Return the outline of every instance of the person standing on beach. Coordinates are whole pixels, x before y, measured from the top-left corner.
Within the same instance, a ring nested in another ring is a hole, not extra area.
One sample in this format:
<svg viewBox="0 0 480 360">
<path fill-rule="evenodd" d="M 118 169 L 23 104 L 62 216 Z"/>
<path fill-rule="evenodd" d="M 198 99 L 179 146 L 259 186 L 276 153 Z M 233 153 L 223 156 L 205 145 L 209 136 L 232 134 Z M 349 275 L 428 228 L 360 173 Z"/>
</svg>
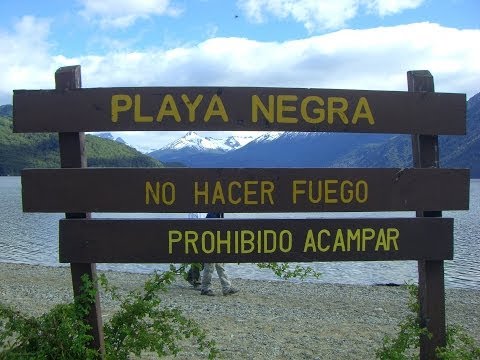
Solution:
<svg viewBox="0 0 480 360">
<path fill-rule="evenodd" d="M 221 283 L 223 295 L 225 296 L 237 293 L 239 290 L 233 287 L 225 271 L 223 263 L 204 263 L 203 274 L 201 284 L 201 295 L 211 296 L 215 295 L 211 287 L 211 283 L 212 275 L 215 268 Z M 223 213 L 208 213 L 206 218 L 224 218 Z"/>
</svg>

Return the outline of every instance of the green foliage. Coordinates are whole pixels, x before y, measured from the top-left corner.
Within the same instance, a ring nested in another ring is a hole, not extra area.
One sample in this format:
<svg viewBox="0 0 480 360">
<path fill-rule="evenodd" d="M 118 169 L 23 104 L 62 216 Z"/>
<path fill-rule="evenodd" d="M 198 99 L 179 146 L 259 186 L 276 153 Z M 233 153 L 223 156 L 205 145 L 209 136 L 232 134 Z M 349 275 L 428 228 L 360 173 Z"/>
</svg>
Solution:
<svg viewBox="0 0 480 360">
<path fill-rule="evenodd" d="M 105 338 L 105 359 L 126 360 L 132 355 L 140 356 L 145 351 L 153 352 L 160 356 L 168 354 L 177 354 L 181 349 L 178 343 L 184 339 L 195 339 L 200 351 L 208 351 L 208 359 L 214 359 L 218 353 L 214 342 L 206 340 L 206 333 L 192 320 L 187 318 L 177 309 L 162 308 L 159 292 L 166 291 L 167 287 L 182 270 L 173 268 L 162 274 L 155 273 L 144 285 L 143 290 L 133 291 L 123 297 L 119 295 L 117 289 L 110 285 L 104 276 L 99 279 L 107 294 L 120 301 L 120 309 L 104 327 Z M 88 347 L 93 338 L 88 334 L 90 327 L 83 321 L 97 294 L 94 285 L 85 275 L 82 293 L 73 303 L 58 305 L 45 314 L 37 318 L 24 316 L 19 312 L 0 304 L 0 359 L 70 359 L 99 359 L 99 352 Z"/>
<path fill-rule="evenodd" d="M 317 272 L 312 268 L 308 266 L 294 265 L 296 266 L 292 269 L 289 263 L 279 263 L 272 262 L 268 263 L 257 263 L 256 265 L 261 269 L 270 269 L 274 274 L 280 278 L 285 280 L 293 278 L 297 278 L 303 280 L 308 277 L 312 277 L 319 278 L 321 275 L 321 273 Z"/>
<path fill-rule="evenodd" d="M 104 327 L 106 352 L 106 359 L 128 359 L 131 354 L 138 356 L 144 351 L 154 352 L 159 356 L 170 354 L 176 354 L 181 350 L 177 340 L 195 338 L 200 352 L 207 350 L 209 359 L 215 358 L 218 353 L 215 347 L 215 342 L 206 340 L 206 333 L 192 320 L 187 318 L 177 309 L 169 309 L 160 307 L 161 301 L 158 293 L 166 290 L 166 286 L 172 283 L 175 277 L 184 271 L 184 267 L 177 269 L 171 265 L 170 271 L 161 274 L 156 273 L 145 283 L 143 291 L 133 291 L 122 301 L 120 309 Z M 101 280 L 102 284 L 115 299 L 119 298 L 116 288 L 110 287 L 103 276 Z"/>
<path fill-rule="evenodd" d="M 418 287 L 414 285 L 406 285 L 409 292 L 408 306 L 410 313 L 399 325 L 399 331 L 396 337 L 386 336 L 383 340 L 382 347 L 376 351 L 376 358 L 383 360 L 396 360 L 419 359 L 419 355 L 420 337 L 425 336 L 432 337 L 426 328 L 421 327 L 419 319 Z M 466 334 L 462 327 L 456 326 L 448 326 L 446 330 L 446 347 L 437 348 L 437 355 L 438 359 L 447 360 L 480 360 L 480 349 L 475 343 L 474 339 Z"/>
<path fill-rule="evenodd" d="M 19 175 L 21 170 L 25 168 L 55 168 L 60 167 L 60 161 L 58 139 L 58 135 L 49 133 L 25 134 L 13 133 L 13 124 L 11 118 L 0 116 L 0 176 L 7 175 Z M 146 155 L 142 154 L 129 146 L 107 139 L 102 139 L 92 135 L 86 135 L 86 150 L 88 166 L 95 167 L 162 167 L 163 165 L 158 161 Z"/>
<path fill-rule="evenodd" d="M 426 328 L 421 328 L 420 325 L 418 316 L 419 310 L 419 304 L 417 298 L 418 288 L 414 285 L 406 285 L 409 292 L 408 307 L 410 311 L 409 315 L 399 324 L 399 331 L 396 337 L 385 336 L 382 347 L 376 353 L 377 358 L 383 360 L 397 360 L 418 359 L 418 351 L 414 351 L 419 348 L 420 342 L 420 338 L 422 335 L 429 336 L 428 332 Z"/>
<path fill-rule="evenodd" d="M 472 337 L 468 335 L 462 327 L 458 326 L 450 326 L 447 328 L 446 341 L 446 346 L 437 349 L 437 355 L 439 359 L 446 360 L 480 360 L 480 348 Z"/>
<path fill-rule="evenodd" d="M 87 162 L 89 167 L 162 167 L 163 165 L 158 161 L 146 155 L 140 153 L 136 150 L 128 146 L 112 140 L 104 139 L 91 135 L 86 135 L 86 144 Z"/>
<path fill-rule="evenodd" d="M 88 359 L 94 359 L 98 358 L 98 352 L 88 347 L 93 338 L 89 334 L 90 327 L 82 320 L 88 310 L 88 306 L 94 299 L 93 285 L 84 279 L 86 290 L 85 295 L 78 299 L 74 303 L 57 305 L 47 313 L 37 318 L 24 316 L 19 312 L 0 304 L 0 350 L 1 348 L 0 359 L 43 359 L 47 360 Z"/>
</svg>

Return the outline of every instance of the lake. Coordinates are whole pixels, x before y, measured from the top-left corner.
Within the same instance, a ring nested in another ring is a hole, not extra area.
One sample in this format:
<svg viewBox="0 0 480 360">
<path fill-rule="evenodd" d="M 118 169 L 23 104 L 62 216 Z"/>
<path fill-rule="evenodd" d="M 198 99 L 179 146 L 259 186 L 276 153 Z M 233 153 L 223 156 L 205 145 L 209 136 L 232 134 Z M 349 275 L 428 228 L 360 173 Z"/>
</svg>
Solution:
<svg viewBox="0 0 480 360">
<path fill-rule="evenodd" d="M 58 262 L 58 220 L 63 218 L 63 214 L 49 214 L 23 213 L 21 205 L 21 192 L 20 177 L 0 177 L 0 262 L 35 264 L 50 266 L 69 266 Z M 454 260 L 445 261 L 445 287 L 480 289 L 480 180 L 471 180 L 470 199 L 470 211 L 444 211 L 443 217 L 454 217 Z M 373 284 L 417 282 L 417 261 L 380 261 L 378 262 L 323 262 L 305 263 L 323 274 L 321 278 L 308 280 L 317 282 L 349 284 Z M 226 218 L 301 218 L 394 217 L 415 217 L 414 212 L 383 212 L 381 213 L 315 213 L 259 214 L 225 214 Z M 227 264 L 227 270 L 231 278 L 274 280 L 277 278 L 268 270 L 259 269 L 253 264 Z M 98 269 L 147 273 L 159 269 L 165 269 L 168 265 L 160 264 L 98 264 Z M 93 214 L 92 217 L 105 217 L 186 218 L 194 214 Z"/>
</svg>

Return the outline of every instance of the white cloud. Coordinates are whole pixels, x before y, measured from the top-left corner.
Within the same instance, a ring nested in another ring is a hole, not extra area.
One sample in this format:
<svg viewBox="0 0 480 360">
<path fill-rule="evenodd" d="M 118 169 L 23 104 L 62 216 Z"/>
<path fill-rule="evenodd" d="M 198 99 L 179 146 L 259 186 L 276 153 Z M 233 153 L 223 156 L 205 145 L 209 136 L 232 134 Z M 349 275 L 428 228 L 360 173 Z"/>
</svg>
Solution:
<svg viewBox="0 0 480 360">
<path fill-rule="evenodd" d="M 465 92 L 471 95 L 479 91 L 480 77 L 480 44 L 480 30 L 457 30 L 426 22 L 407 25 L 359 30 L 343 30 L 329 34 L 292 41 L 278 42 L 262 42 L 240 38 L 213 38 L 192 46 L 141 52 L 125 52 L 111 53 L 104 56 L 91 56 L 68 60 L 69 63 L 82 63 L 85 86 L 258 86 L 349 88 L 391 90 L 406 90 L 406 71 L 416 69 L 428 69 L 434 74 L 437 91 Z"/>
<path fill-rule="evenodd" d="M 180 14 L 182 10 L 178 7 L 172 5 L 170 0 L 80 0 L 83 6 L 80 14 L 91 20 L 95 20 L 105 27 L 113 27 L 122 28 L 130 26 L 140 19 L 145 19 L 151 16 L 176 16 Z"/>
<path fill-rule="evenodd" d="M 2 70 L 0 73 L 0 95 L 1 103 L 11 103 L 12 89 L 19 88 L 39 88 L 46 85 L 53 79 L 54 65 L 51 60 L 51 46 L 48 41 L 48 37 L 50 30 L 50 21 L 45 19 L 40 19 L 30 16 L 23 16 L 13 27 L 13 31 L 9 32 L 0 32 L 0 67 Z"/>
<path fill-rule="evenodd" d="M 354 18 L 363 6 L 370 12 L 375 13 L 381 16 L 390 15 L 420 6 L 424 0 L 313 0 L 237 0 L 238 7 L 243 10 L 247 17 L 256 22 L 261 22 L 265 21 L 268 15 L 281 19 L 292 18 L 294 21 L 302 23 L 310 33 L 321 30 L 336 29 L 344 27 L 348 21 Z"/>
<path fill-rule="evenodd" d="M 369 9 L 381 16 L 390 15 L 404 11 L 410 9 L 414 9 L 420 6 L 425 0 L 363 0 Z"/>
<path fill-rule="evenodd" d="M 153 49 L 149 51 L 135 52 L 119 51 L 101 55 L 92 55 L 73 58 L 51 54 L 52 50 L 48 41 L 49 26 L 47 21 L 28 17 L 22 18 L 11 33 L 0 33 L 0 52 L 10 55 L 0 57 L 0 104 L 11 103 L 12 89 L 25 89 L 54 88 L 54 72 L 59 67 L 81 63 L 83 87 L 145 86 L 248 86 L 299 87 L 388 90 L 407 90 L 406 74 L 408 70 L 430 70 L 434 77 L 436 91 L 464 93 L 469 97 L 480 91 L 480 30 L 460 30 L 429 23 L 422 23 L 362 30 L 343 30 L 323 35 L 285 42 L 262 42 L 240 38 L 213 38 L 195 45 L 172 48 L 168 50 Z M 157 132 L 153 139 L 158 145 L 160 136 Z M 143 142 L 147 142 L 144 137 L 138 137 Z"/>
</svg>

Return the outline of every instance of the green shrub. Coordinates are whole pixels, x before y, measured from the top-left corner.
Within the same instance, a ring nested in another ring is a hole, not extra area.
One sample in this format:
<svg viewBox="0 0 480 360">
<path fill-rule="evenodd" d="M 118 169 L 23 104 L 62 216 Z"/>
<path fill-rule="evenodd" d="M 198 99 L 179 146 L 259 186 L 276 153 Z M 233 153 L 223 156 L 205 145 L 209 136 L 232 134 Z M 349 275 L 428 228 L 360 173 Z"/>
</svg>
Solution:
<svg viewBox="0 0 480 360">
<path fill-rule="evenodd" d="M 396 360 L 419 359 L 420 336 L 425 336 L 432 337 L 426 328 L 420 326 L 419 318 L 418 287 L 414 285 L 406 285 L 409 292 L 408 307 L 410 312 L 406 318 L 399 324 L 399 331 L 396 337 L 384 336 L 382 347 L 376 351 L 376 358 L 383 360 Z M 445 360 L 480 360 L 480 349 L 473 338 L 466 334 L 462 327 L 458 326 L 447 326 L 446 333 L 446 346 L 436 349 L 438 359 Z"/>
<path fill-rule="evenodd" d="M 132 355 L 139 356 L 146 352 L 152 352 L 161 357 L 170 354 L 178 354 L 181 349 L 181 341 L 187 339 L 195 341 L 200 352 L 210 359 L 216 358 L 218 354 L 214 341 L 207 339 L 206 332 L 194 321 L 184 316 L 178 309 L 162 307 L 160 293 L 167 290 L 167 286 L 172 283 L 177 275 L 185 276 L 186 263 L 177 268 L 172 265 L 169 271 L 157 273 L 147 280 L 141 290 L 133 290 L 124 296 L 120 295 L 118 289 L 110 285 L 105 276 L 101 275 L 97 281 L 104 290 L 106 295 L 119 302 L 119 309 L 104 326 L 105 360 L 126 360 Z M 100 357 L 98 351 L 89 347 L 93 339 L 89 332 L 91 328 L 84 320 L 96 296 L 96 287 L 85 274 L 82 278 L 83 287 L 80 296 L 75 297 L 73 303 L 57 305 L 47 313 L 38 317 L 30 317 L 0 303 L 0 359 L 30 359 L 55 360 L 96 359 Z M 320 277 L 319 273 L 310 268 L 297 265 L 292 269 L 288 263 L 259 263 L 258 267 L 270 269 L 281 279 L 297 278 L 303 279 L 309 276 Z"/>
<path fill-rule="evenodd" d="M 208 359 L 214 359 L 218 353 L 214 342 L 206 340 L 206 333 L 192 320 L 187 318 L 177 309 L 162 308 L 159 292 L 164 291 L 181 269 L 170 268 L 170 271 L 160 274 L 156 273 L 146 281 L 142 290 L 135 290 L 122 297 L 118 295 L 117 289 L 109 285 L 105 277 L 101 276 L 99 282 L 110 296 L 120 301 L 120 308 L 104 326 L 105 358 L 119 360 L 128 359 L 130 355 L 140 356 L 144 351 L 153 352 L 160 356 L 168 354 L 177 354 L 180 350 L 179 342 L 184 339 L 195 339 L 200 351 L 207 351 Z M 38 317 L 28 317 L 0 303 L 0 359 L 35 359 L 56 360 L 95 359 L 100 357 L 98 351 L 89 347 L 93 339 L 89 334 L 90 326 L 83 321 L 95 299 L 96 293 L 94 285 L 86 275 L 82 278 L 83 284 L 82 295 L 75 298 L 73 303 L 58 305 L 45 314 Z"/>
</svg>

